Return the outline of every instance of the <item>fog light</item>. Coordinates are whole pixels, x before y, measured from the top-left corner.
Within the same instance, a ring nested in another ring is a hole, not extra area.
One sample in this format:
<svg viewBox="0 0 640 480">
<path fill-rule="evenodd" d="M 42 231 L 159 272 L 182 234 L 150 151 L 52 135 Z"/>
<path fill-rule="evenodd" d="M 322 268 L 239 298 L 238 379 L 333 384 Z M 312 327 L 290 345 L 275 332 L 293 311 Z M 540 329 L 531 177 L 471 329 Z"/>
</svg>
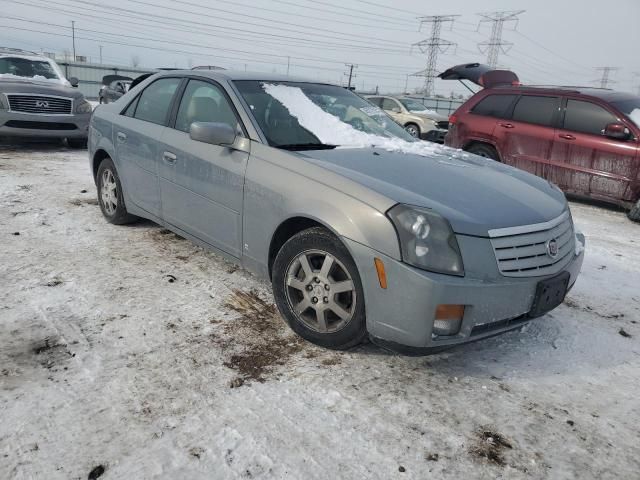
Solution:
<svg viewBox="0 0 640 480">
<path fill-rule="evenodd" d="M 435 318 L 433 326 L 432 334 L 438 336 L 448 336 L 457 334 L 460 330 L 465 309 L 464 305 L 439 305 L 436 309 Z"/>
</svg>

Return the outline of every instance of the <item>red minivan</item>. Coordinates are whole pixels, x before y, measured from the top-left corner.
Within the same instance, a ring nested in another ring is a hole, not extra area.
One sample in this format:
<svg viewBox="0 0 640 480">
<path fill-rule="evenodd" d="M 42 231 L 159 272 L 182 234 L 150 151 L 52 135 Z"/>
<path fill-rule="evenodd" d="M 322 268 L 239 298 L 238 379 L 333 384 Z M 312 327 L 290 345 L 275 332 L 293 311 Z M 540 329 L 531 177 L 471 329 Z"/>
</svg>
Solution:
<svg viewBox="0 0 640 480">
<path fill-rule="evenodd" d="M 521 86 L 514 72 L 494 70 L 476 63 L 456 66 L 439 75 L 444 79 L 470 80 L 485 88 L 468 99 L 450 118 L 449 131 L 445 138 L 445 145 L 494 159 L 545 178 L 559 186 L 563 191 L 616 204 L 629 210 L 629 218 L 640 222 L 640 97 L 605 89 L 573 87 Z"/>
</svg>

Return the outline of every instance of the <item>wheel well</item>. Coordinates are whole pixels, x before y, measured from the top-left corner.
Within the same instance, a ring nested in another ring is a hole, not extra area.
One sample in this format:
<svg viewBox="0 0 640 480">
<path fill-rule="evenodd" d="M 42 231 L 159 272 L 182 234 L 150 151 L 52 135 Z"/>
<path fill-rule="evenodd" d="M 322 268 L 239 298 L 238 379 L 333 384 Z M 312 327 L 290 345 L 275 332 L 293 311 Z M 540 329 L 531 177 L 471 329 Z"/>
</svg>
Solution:
<svg viewBox="0 0 640 480">
<path fill-rule="evenodd" d="M 476 140 L 473 140 L 468 142 L 468 143 L 464 145 L 463 150 L 468 151 L 472 146 L 477 145 L 481 145 L 489 147 L 496 151 L 496 154 L 497 152 L 499 158 L 502 159 L 501 158 L 500 154 L 495 146 L 490 143 Z"/>
<path fill-rule="evenodd" d="M 419 126 L 416 122 L 410 121 L 405 123 L 404 127 L 406 127 L 410 125 L 413 125 L 419 128 L 417 129 L 421 128 Z"/>
<path fill-rule="evenodd" d="M 269 249 L 268 265 L 269 273 L 269 278 L 271 278 L 273 264 L 278 253 L 282 247 L 291 237 L 304 230 L 314 227 L 325 227 L 321 223 L 305 217 L 295 217 L 288 219 L 278 226 L 272 237 Z"/>
<path fill-rule="evenodd" d="M 95 154 L 94 154 L 92 166 L 94 181 L 96 180 L 97 176 L 98 169 L 100 164 L 104 159 L 109 157 L 108 153 L 102 149 L 98 150 L 97 150 Z"/>
</svg>

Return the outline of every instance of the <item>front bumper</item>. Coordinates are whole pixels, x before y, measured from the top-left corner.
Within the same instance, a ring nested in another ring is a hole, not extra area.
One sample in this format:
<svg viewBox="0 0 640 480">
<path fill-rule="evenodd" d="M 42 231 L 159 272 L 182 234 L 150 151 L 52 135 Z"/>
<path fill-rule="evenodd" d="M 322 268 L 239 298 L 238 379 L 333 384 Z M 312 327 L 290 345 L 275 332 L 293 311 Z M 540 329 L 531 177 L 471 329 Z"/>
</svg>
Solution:
<svg viewBox="0 0 640 480">
<path fill-rule="evenodd" d="M 518 278 L 502 276 L 498 271 L 495 258 L 488 239 L 467 237 L 469 242 L 474 242 L 475 264 L 471 260 L 465 278 L 439 274 L 417 269 L 348 239 L 344 239 L 358 267 L 362 282 L 366 304 L 367 328 L 373 341 L 402 353 L 431 353 L 442 349 L 496 335 L 513 329 L 532 319 L 526 316 L 531 309 L 538 282 L 554 276 Z M 436 336 L 431 334 L 437 305 L 448 305 L 465 305 L 465 311 L 459 333 L 451 336 Z M 584 256 L 583 249 L 575 254 L 564 270 L 570 273 L 569 288 L 573 286 L 581 269 Z M 373 261 L 376 256 L 384 262 L 387 279 L 387 289 L 381 289 Z M 577 238 L 584 246 L 584 237 L 580 233 Z"/>
<path fill-rule="evenodd" d="M 87 138 L 89 122 L 91 117 L 91 113 L 67 115 L 48 115 L 19 113 L 7 111 L 0 111 L 0 136 L 15 137 L 46 138 Z"/>
<path fill-rule="evenodd" d="M 424 140 L 436 143 L 443 144 L 448 130 L 439 129 L 435 129 L 427 132 L 422 133 L 420 136 L 422 140 Z"/>
</svg>

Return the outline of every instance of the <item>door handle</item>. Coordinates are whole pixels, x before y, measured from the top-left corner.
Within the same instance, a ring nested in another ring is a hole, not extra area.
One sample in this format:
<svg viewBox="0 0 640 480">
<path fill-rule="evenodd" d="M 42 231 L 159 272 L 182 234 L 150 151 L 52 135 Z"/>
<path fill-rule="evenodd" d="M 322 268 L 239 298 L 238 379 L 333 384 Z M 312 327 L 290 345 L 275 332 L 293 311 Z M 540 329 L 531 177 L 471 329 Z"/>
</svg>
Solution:
<svg viewBox="0 0 640 480">
<path fill-rule="evenodd" d="M 514 125 L 510 123 L 499 123 L 499 124 L 501 127 L 509 129 L 514 128 Z"/>
<path fill-rule="evenodd" d="M 119 143 L 125 143 L 127 138 L 126 134 L 122 133 L 123 132 L 118 132 L 117 135 L 117 139 Z"/>
<path fill-rule="evenodd" d="M 163 154 L 163 159 L 166 163 L 171 164 L 175 164 L 177 157 L 176 155 L 170 152 L 165 151 Z"/>
<path fill-rule="evenodd" d="M 561 138 L 567 140 L 575 140 L 576 138 L 575 136 L 568 134 L 559 134 L 559 138 Z"/>
</svg>

